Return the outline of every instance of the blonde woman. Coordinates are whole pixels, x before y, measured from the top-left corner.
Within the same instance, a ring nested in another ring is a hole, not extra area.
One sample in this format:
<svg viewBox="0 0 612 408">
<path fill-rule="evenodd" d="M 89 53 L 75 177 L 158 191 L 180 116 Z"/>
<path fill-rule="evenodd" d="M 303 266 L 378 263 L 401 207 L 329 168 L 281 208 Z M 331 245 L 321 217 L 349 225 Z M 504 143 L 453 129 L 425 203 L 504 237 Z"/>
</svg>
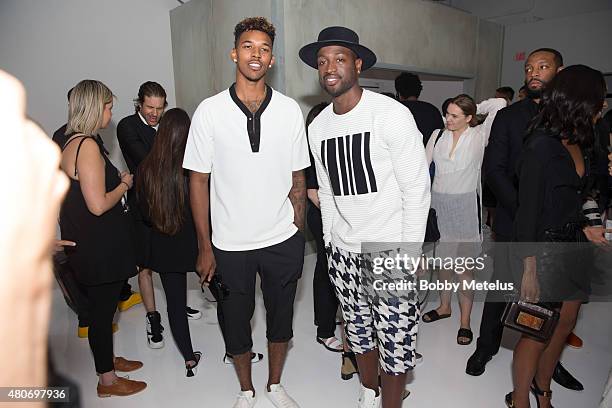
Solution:
<svg viewBox="0 0 612 408">
<path fill-rule="evenodd" d="M 479 192 L 481 183 L 480 176 L 485 147 L 488 142 L 491 126 L 497 111 L 506 106 L 506 100 L 502 98 L 492 98 L 477 105 L 470 96 L 461 94 L 452 99 L 447 108 L 445 129 L 435 130 L 429 139 L 426 148 L 428 163 L 435 163 L 435 173 L 433 177 L 431 205 L 437 212 L 440 239 L 439 256 L 476 256 L 480 253 L 481 231 Z M 471 343 L 473 336 L 470 325 L 470 318 L 473 301 L 473 292 L 469 290 L 459 290 L 458 297 L 461 314 L 461 322 L 457 337 L 457 344 L 466 345 Z M 440 307 L 424 314 L 422 320 L 427 323 L 449 317 L 451 313 L 451 291 L 440 291 Z M 454 271 L 460 281 L 469 281 L 473 279 L 473 272 L 468 270 L 439 270 L 439 278 L 443 281 L 451 280 Z M 483 122 L 483 115 L 487 115 Z"/>
<path fill-rule="evenodd" d="M 67 140 L 63 147 L 60 166 L 70 179 L 70 186 L 60 213 L 60 223 L 62 239 L 78 242 L 76 246 L 65 248 L 69 264 L 76 273 L 76 278 L 86 289 L 90 305 L 89 341 L 99 379 L 97 391 L 99 397 L 132 395 L 146 388 L 146 383 L 116 376 L 115 371 L 133 371 L 142 367 L 142 362 L 128 360 L 113 355 L 112 322 L 124 281 L 137 273 L 133 237 L 133 225 L 127 209 L 123 204 L 125 194 L 132 186 L 132 175 L 126 172 L 120 173 L 110 161 L 94 135 L 99 130 L 107 127 L 112 116 L 113 94 L 103 83 L 93 80 L 85 80 L 78 83 L 71 92 L 69 103 L 69 116 L 66 133 Z"/>
</svg>

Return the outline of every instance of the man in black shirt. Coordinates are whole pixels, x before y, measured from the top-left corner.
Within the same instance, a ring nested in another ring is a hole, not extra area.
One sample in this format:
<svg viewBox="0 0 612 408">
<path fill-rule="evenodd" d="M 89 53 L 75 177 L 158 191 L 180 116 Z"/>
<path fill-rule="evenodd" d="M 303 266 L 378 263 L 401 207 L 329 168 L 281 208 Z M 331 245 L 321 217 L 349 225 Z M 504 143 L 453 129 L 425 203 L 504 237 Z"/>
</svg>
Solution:
<svg viewBox="0 0 612 408">
<path fill-rule="evenodd" d="M 525 63 L 525 81 L 528 97 L 499 111 L 493 123 L 488 144 L 484 156 L 483 169 L 487 182 L 497 199 L 496 214 L 493 225 L 497 242 L 510 242 L 512 238 L 513 224 L 518 204 L 518 182 L 515 172 L 517 161 L 521 152 L 524 138 L 530 122 L 537 113 L 540 98 L 545 87 L 563 67 L 562 55 L 557 51 L 546 47 L 532 52 Z M 506 305 L 501 299 L 494 299 L 496 294 L 489 293 L 484 307 L 476 350 L 467 361 L 466 374 L 477 376 L 484 373 L 486 364 L 499 351 L 503 330 L 502 316 Z M 566 371 L 559 363 L 555 371 L 554 380 L 566 388 L 581 389 L 582 385 Z M 507 264 L 500 244 L 496 248 L 493 280 L 505 278 L 503 265 Z"/>
<path fill-rule="evenodd" d="M 398 100 L 410 110 L 416 122 L 417 126 L 423 137 L 423 142 L 425 146 L 434 130 L 444 128 L 442 116 L 437 108 L 430 103 L 418 100 L 423 88 L 422 84 L 418 76 L 414 74 L 404 72 L 395 79 L 395 87 L 397 94 Z"/>
</svg>

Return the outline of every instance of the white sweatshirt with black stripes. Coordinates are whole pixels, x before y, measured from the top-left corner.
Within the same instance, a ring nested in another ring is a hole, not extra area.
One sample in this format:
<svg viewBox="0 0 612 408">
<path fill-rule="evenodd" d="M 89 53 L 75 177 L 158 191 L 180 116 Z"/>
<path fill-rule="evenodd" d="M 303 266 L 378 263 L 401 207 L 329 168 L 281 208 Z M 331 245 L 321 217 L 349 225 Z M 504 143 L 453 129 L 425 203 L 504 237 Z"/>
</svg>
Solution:
<svg viewBox="0 0 612 408">
<path fill-rule="evenodd" d="M 423 242 L 428 212 L 430 205 L 430 180 L 422 137 L 408 108 L 385 95 L 364 90 L 360 100 L 351 111 L 341 115 L 334 114 L 332 103 L 320 113 L 309 127 L 309 142 L 316 166 L 325 242 L 357 254 L 362 251 L 362 243 L 383 242 Z"/>
</svg>

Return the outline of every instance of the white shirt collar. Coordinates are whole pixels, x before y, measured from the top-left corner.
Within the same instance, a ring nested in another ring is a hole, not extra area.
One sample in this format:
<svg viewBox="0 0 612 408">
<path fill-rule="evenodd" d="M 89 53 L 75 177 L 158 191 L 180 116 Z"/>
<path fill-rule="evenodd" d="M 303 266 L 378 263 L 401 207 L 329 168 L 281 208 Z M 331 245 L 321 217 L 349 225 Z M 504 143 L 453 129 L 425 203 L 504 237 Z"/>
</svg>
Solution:
<svg viewBox="0 0 612 408">
<path fill-rule="evenodd" d="M 137 111 L 138 115 L 144 124 L 153 128 L 157 131 L 159 126 L 159 124 L 155 126 L 150 126 L 140 112 L 141 111 Z"/>
</svg>

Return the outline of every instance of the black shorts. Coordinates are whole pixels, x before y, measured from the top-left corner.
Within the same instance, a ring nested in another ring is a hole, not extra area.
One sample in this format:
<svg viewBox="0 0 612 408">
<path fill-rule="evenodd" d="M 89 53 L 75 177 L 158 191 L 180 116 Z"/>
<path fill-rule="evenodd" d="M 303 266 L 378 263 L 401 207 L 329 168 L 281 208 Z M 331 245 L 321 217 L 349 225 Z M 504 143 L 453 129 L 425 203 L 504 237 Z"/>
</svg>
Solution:
<svg viewBox="0 0 612 408">
<path fill-rule="evenodd" d="M 292 324 L 293 316 L 293 307 L 298 281 L 302 273 L 304 254 L 304 235 L 299 231 L 285 241 L 269 247 L 246 251 L 226 251 L 213 247 L 216 263 L 216 274 L 229 292 L 218 304 L 217 312 L 220 326 L 224 339 L 227 353 L 237 355 L 249 352 L 253 346 L 250 323 L 255 309 L 255 290 L 256 274 L 259 273 L 266 312 L 267 338 L 269 342 L 288 342 L 293 336 Z"/>
</svg>

